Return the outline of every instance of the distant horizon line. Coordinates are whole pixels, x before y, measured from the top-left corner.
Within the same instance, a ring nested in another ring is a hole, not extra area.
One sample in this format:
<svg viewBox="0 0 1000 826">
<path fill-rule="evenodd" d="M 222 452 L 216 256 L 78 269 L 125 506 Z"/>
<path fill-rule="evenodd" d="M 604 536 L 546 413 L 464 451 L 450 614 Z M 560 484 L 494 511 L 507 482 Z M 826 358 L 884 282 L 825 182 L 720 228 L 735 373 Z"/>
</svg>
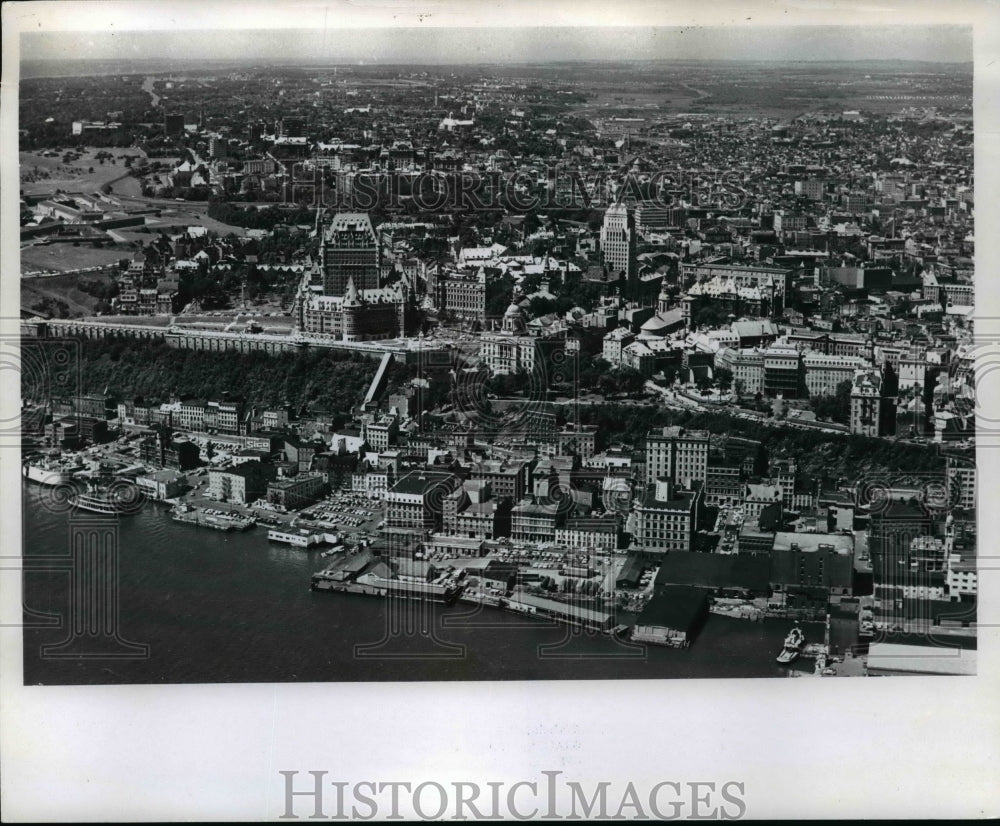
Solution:
<svg viewBox="0 0 1000 826">
<path fill-rule="evenodd" d="M 158 57 L 34 57 L 21 59 L 20 64 L 39 63 L 82 62 L 104 63 L 117 61 L 134 63 L 155 62 L 237 64 L 263 64 L 275 66 L 321 62 L 332 67 L 387 66 L 486 66 L 497 65 L 520 66 L 600 64 L 701 63 L 802 63 L 813 64 L 836 63 L 852 64 L 865 63 L 904 63 L 965 66 L 974 64 L 975 60 L 940 60 L 913 58 L 748 58 L 593 58 L 507 61 L 459 61 L 455 62 L 391 61 L 387 62 L 324 58 L 320 56 L 295 59 L 256 58 L 176 57 L 166 55 Z"/>
</svg>

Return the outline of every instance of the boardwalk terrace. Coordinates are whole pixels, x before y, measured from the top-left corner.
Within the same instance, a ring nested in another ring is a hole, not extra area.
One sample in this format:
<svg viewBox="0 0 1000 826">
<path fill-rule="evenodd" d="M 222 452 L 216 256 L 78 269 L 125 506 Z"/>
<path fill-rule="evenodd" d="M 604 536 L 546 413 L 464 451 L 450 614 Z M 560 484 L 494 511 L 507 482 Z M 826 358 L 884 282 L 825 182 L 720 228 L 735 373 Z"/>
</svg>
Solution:
<svg viewBox="0 0 1000 826">
<path fill-rule="evenodd" d="M 313 335 L 300 332 L 289 335 L 198 329 L 179 326 L 162 327 L 70 319 L 28 319 L 21 322 L 21 337 L 42 339 L 69 336 L 88 339 L 100 339 L 110 336 L 122 336 L 143 340 L 163 340 L 169 347 L 214 352 L 260 352 L 275 354 L 314 347 L 355 353 L 379 360 L 387 353 L 391 353 L 409 363 L 445 352 L 446 348 L 441 344 L 414 339 L 396 339 L 389 341 L 347 341 L 329 336 Z"/>
</svg>

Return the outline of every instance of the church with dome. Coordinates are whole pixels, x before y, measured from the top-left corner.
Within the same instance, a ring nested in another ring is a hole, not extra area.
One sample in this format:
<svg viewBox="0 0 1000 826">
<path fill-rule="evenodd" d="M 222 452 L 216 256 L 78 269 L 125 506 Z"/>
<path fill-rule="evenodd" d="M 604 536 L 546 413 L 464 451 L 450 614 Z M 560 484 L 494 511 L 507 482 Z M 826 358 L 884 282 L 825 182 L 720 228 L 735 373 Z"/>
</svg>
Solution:
<svg viewBox="0 0 1000 826">
<path fill-rule="evenodd" d="M 641 325 L 637 338 L 646 341 L 663 339 L 686 326 L 683 310 L 679 308 L 669 308 L 670 298 L 665 281 L 659 295 L 655 314 Z"/>
</svg>

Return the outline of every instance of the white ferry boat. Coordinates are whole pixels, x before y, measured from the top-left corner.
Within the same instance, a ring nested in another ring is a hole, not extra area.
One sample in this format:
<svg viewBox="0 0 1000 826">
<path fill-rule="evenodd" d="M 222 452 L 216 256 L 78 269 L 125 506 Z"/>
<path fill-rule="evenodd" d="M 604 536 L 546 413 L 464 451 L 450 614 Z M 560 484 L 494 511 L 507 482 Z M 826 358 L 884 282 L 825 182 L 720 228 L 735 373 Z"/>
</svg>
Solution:
<svg viewBox="0 0 1000 826">
<path fill-rule="evenodd" d="M 789 664 L 798 658 L 802 649 L 805 644 L 805 637 L 799 626 L 794 626 L 785 639 L 782 651 L 779 654 L 776 659 L 780 664 Z"/>
<path fill-rule="evenodd" d="M 104 487 L 91 485 L 85 492 L 80 492 L 71 496 L 70 501 L 74 508 L 110 515 L 127 515 L 136 512 L 134 495 L 125 487 Z"/>
<path fill-rule="evenodd" d="M 72 482 L 74 474 L 84 468 L 83 464 L 44 459 L 46 460 L 31 461 L 24 463 L 22 470 L 23 476 L 30 481 L 47 486 L 55 486 Z"/>
</svg>

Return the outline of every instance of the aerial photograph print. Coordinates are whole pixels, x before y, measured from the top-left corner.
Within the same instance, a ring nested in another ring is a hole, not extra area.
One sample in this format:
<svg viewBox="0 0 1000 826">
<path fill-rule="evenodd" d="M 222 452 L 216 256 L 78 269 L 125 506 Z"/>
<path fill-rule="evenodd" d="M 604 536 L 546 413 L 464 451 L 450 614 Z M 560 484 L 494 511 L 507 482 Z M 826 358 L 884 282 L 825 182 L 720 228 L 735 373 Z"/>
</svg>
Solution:
<svg viewBox="0 0 1000 826">
<path fill-rule="evenodd" d="M 0 346 L 19 349 L 20 424 L 3 459 L 19 455 L 24 686 L 211 683 L 294 683 L 976 676 L 979 528 L 977 523 L 973 30 L 971 25 L 750 27 L 338 28 L 332 13 L 325 27 L 189 31 L 24 31 L 17 65 L 20 333 Z"/>
</svg>

